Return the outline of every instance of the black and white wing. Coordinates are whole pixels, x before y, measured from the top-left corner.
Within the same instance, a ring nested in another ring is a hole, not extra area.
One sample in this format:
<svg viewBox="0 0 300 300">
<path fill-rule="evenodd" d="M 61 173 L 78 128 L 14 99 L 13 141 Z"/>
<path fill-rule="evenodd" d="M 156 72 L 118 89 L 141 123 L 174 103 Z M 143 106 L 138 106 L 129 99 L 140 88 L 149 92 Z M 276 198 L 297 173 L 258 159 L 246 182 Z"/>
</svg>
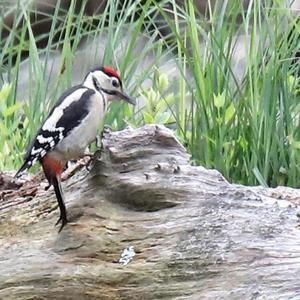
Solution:
<svg viewBox="0 0 300 300">
<path fill-rule="evenodd" d="M 91 96 L 96 92 L 94 90 L 81 86 L 75 86 L 63 94 L 59 99 L 49 114 L 41 128 L 38 131 L 33 141 L 28 149 L 24 159 L 24 163 L 14 177 L 17 177 L 33 165 L 37 161 L 41 159 L 45 154 L 51 150 L 70 133 L 72 129 L 76 128 L 87 115 L 89 112 L 89 108 Z"/>
</svg>

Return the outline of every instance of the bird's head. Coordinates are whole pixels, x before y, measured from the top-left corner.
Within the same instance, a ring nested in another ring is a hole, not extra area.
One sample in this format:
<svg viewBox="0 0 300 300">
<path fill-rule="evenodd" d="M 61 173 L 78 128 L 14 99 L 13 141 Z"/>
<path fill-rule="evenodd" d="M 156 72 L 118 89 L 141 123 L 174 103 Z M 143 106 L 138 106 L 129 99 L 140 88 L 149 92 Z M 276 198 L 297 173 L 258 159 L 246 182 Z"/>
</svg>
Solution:
<svg viewBox="0 0 300 300">
<path fill-rule="evenodd" d="M 129 103 L 135 105 L 135 99 L 129 96 L 123 92 L 122 81 L 117 71 L 110 67 L 106 66 L 95 69 L 89 72 L 85 78 L 83 85 L 87 87 L 98 91 L 102 91 L 106 96 L 109 101 L 115 100 L 119 100 L 123 99 Z"/>
</svg>

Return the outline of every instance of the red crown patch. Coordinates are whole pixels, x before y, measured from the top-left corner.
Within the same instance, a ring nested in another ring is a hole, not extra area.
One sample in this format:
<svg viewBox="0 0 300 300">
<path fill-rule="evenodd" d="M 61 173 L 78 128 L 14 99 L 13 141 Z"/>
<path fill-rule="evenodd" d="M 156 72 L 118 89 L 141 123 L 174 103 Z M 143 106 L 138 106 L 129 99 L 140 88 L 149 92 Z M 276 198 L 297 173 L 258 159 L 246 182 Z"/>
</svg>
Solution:
<svg viewBox="0 0 300 300">
<path fill-rule="evenodd" d="M 107 75 L 115 77 L 119 79 L 120 80 L 121 80 L 120 76 L 117 71 L 113 69 L 114 68 L 108 66 L 104 66 L 103 69 L 103 70 Z"/>
</svg>

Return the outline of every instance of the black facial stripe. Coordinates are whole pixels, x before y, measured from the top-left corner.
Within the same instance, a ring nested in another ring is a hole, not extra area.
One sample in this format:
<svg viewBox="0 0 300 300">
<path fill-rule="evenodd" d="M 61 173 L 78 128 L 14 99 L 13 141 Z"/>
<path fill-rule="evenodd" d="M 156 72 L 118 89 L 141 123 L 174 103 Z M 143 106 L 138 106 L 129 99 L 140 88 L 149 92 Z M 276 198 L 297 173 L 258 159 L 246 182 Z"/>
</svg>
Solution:
<svg viewBox="0 0 300 300">
<path fill-rule="evenodd" d="M 102 92 L 101 94 L 103 106 L 104 111 L 106 111 L 107 105 L 107 101 L 104 95 L 103 94 Z"/>
<path fill-rule="evenodd" d="M 105 88 L 101 88 L 102 91 L 107 94 L 112 95 L 117 95 L 117 91 L 104 89 Z"/>
<path fill-rule="evenodd" d="M 101 90 L 99 89 L 101 89 L 98 81 L 93 75 L 92 80 L 93 78 L 93 84 L 96 90 L 99 91 Z"/>
</svg>

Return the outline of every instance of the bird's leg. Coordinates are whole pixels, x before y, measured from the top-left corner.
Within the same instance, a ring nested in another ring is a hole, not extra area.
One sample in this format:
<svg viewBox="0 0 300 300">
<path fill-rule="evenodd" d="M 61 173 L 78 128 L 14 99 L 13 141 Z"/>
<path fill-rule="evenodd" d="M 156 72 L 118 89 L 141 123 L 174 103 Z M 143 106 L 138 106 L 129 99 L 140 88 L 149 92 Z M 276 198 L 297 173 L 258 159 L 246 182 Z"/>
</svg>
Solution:
<svg viewBox="0 0 300 300">
<path fill-rule="evenodd" d="M 87 171 L 91 171 L 93 163 L 98 159 L 101 157 L 101 152 L 103 148 L 103 142 L 102 144 L 103 135 L 104 135 L 102 131 L 101 135 L 97 135 L 95 139 L 96 146 L 96 150 L 94 154 L 89 154 L 85 155 L 91 157 L 86 166 Z"/>
<path fill-rule="evenodd" d="M 87 171 L 90 172 L 92 169 L 92 165 L 91 167 L 93 160 L 93 158 L 91 158 L 86 165 L 87 166 L 85 166 Z"/>
<path fill-rule="evenodd" d="M 91 171 L 91 166 L 94 161 L 94 154 L 90 153 L 86 153 L 82 156 L 84 157 L 88 157 L 89 159 L 86 164 L 85 167 L 87 171 Z"/>
<path fill-rule="evenodd" d="M 66 208 L 64 203 L 63 194 L 61 187 L 60 179 L 57 176 L 53 178 L 52 183 L 54 187 L 55 192 L 60 210 L 60 216 L 58 220 L 55 225 L 58 225 L 61 221 L 61 226 L 59 230 L 59 233 L 67 223 L 68 222 L 66 212 Z"/>
<path fill-rule="evenodd" d="M 87 164 L 85 168 L 89 171 L 91 171 L 92 167 L 91 167 L 93 163 L 101 158 L 101 154 L 103 149 L 103 138 L 109 134 L 112 130 L 110 126 L 106 125 L 105 125 L 100 135 L 97 135 L 94 141 L 96 144 L 96 150 L 94 154 L 89 154 L 91 153 L 85 154 L 83 155 L 86 156 L 90 157 L 90 159 Z"/>
<path fill-rule="evenodd" d="M 103 142 L 102 142 L 104 135 L 103 131 L 100 135 L 97 135 L 95 139 L 96 145 L 97 150 L 101 150 L 100 151 L 103 149 Z"/>
<path fill-rule="evenodd" d="M 101 152 L 103 148 L 103 139 L 107 138 L 110 134 L 112 132 L 112 128 L 108 125 L 104 125 L 103 132 L 102 130 L 101 134 L 96 137 L 96 143 L 98 150 L 99 148 Z"/>
</svg>

